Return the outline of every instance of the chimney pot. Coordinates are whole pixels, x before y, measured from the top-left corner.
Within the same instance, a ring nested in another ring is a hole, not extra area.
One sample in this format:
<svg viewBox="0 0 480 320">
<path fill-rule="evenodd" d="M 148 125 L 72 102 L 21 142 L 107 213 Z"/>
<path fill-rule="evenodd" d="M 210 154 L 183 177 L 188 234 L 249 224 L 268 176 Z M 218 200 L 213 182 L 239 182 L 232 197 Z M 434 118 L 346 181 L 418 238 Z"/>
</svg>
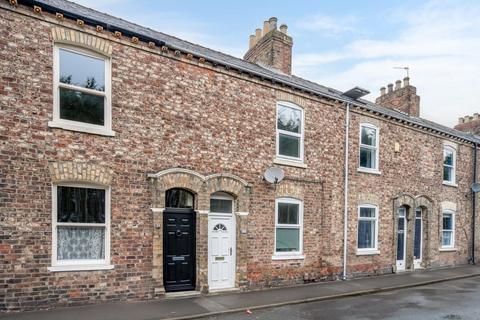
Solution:
<svg viewBox="0 0 480 320">
<path fill-rule="evenodd" d="M 406 77 L 403 79 L 404 83 L 404 87 L 409 86 L 409 82 L 410 78 L 408 77 Z"/>
<path fill-rule="evenodd" d="M 382 96 L 386 94 L 386 88 L 385 87 L 381 87 L 380 90 L 380 95 Z"/>
<path fill-rule="evenodd" d="M 463 117 L 460 117 L 458 123 L 459 121 L 459 125 L 460 124 L 466 123 L 465 122 Z"/>
<path fill-rule="evenodd" d="M 271 17 L 269 20 L 269 25 L 270 23 L 269 30 L 277 30 L 277 21 L 278 21 L 276 17 Z"/>
<path fill-rule="evenodd" d="M 474 120 L 479 120 L 480 118 L 480 114 L 478 113 L 474 113 L 473 116 Z"/>
<path fill-rule="evenodd" d="M 249 36 L 249 49 L 251 49 L 255 44 L 255 34 L 254 36 L 253 34 Z"/>
<path fill-rule="evenodd" d="M 267 34 L 270 30 L 269 29 L 269 25 L 270 25 L 268 20 L 266 21 L 264 21 L 263 26 L 263 36 Z"/>
<path fill-rule="evenodd" d="M 286 24 L 282 24 L 280 27 L 280 31 L 285 34 L 287 34 L 288 26 Z"/>
<path fill-rule="evenodd" d="M 395 90 L 401 89 L 401 80 L 397 80 L 395 83 Z"/>
<path fill-rule="evenodd" d="M 259 28 L 258 27 L 255 31 L 255 39 L 256 37 L 255 42 L 257 43 L 262 37 L 262 30 Z"/>
<path fill-rule="evenodd" d="M 387 85 L 388 89 L 388 93 L 394 92 L 393 91 L 393 84 L 391 83 Z"/>
</svg>

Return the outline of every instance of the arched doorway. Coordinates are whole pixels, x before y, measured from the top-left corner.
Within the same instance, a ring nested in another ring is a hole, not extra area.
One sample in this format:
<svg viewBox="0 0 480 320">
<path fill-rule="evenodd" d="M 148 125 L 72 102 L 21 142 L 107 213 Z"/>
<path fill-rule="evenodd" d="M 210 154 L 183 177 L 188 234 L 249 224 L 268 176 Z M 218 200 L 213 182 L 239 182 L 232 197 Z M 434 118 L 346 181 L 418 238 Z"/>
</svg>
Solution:
<svg viewBox="0 0 480 320">
<path fill-rule="evenodd" d="M 194 194 L 187 190 L 178 188 L 174 188 L 166 191 L 165 196 L 165 209 L 163 215 L 163 245 L 164 287 L 167 292 L 191 290 L 195 290 L 196 276 L 196 225 L 196 220 L 194 208 L 195 199 Z"/>
</svg>

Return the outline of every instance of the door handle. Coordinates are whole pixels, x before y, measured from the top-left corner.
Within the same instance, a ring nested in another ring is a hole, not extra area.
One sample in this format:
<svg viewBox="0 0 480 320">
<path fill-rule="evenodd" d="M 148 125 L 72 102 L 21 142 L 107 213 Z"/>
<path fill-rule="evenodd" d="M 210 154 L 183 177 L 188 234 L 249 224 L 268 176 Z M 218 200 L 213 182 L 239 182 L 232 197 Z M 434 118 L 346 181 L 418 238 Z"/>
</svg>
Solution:
<svg viewBox="0 0 480 320">
<path fill-rule="evenodd" d="M 176 236 L 178 237 L 182 235 L 182 234 L 181 230 L 177 230 L 176 232 Z"/>
<path fill-rule="evenodd" d="M 230 257 L 232 254 L 232 247 L 230 247 L 229 251 L 230 253 Z"/>
</svg>

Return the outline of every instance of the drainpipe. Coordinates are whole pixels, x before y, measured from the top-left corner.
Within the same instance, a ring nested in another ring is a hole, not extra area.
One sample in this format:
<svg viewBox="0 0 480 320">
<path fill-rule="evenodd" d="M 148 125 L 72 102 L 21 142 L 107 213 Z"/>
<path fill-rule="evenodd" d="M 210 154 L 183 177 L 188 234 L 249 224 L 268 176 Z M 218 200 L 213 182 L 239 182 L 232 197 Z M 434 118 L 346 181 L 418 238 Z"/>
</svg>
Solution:
<svg viewBox="0 0 480 320">
<path fill-rule="evenodd" d="M 475 265 L 476 264 L 475 259 L 475 232 L 476 222 L 475 224 L 476 216 L 476 191 L 475 193 L 473 189 L 471 190 L 472 194 L 472 239 L 471 246 L 472 250 L 471 255 L 471 264 Z M 474 143 L 474 151 L 473 172 L 473 183 L 475 184 L 477 181 L 477 147 L 478 147 L 477 143 Z"/>
<path fill-rule="evenodd" d="M 348 171 L 349 157 L 349 133 L 350 111 L 350 103 L 347 102 L 346 105 L 345 132 L 345 156 L 344 179 L 344 230 L 343 253 L 343 271 L 342 280 L 347 280 L 347 256 L 348 234 L 348 177 L 349 169 Z"/>
</svg>

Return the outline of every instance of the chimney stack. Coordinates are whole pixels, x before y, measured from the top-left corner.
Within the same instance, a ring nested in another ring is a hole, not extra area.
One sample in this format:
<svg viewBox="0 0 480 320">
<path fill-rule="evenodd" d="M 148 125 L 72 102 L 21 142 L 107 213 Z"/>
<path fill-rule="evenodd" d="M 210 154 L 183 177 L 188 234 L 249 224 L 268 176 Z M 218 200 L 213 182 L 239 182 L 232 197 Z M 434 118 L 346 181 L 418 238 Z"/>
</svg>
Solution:
<svg viewBox="0 0 480 320">
<path fill-rule="evenodd" d="M 250 36 L 249 43 L 249 49 L 244 56 L 244 60 L 290 75 L 291 74 L 292 58 L 292 52 L 293 40 L 287 33 L 288 28 L 286 24 L 280 25 L 280 31 L 277 26 L 278 21 L 276 17 L 272 17 L 267 21 L 263 21 L 263 29 L 256 29 L 255 34 Z"/>
<path fill-rule="evenodd" d="M 460 131 L 469 133 L 471 134 L 480 135 L 480 114 L 478 113 L 474 113 L 473 116 L 468 116 L 460 117 L 458 123 L 454 128 L 455 129 Z"/>
<path fill-rule="evenodd" d="M 391 83 L 387 85 L 388 89 L 385 93 L 385 87 L 380 88 L 380 96 L 376 99 L 376 103 L 385 107 L 393 109 L 407 114 L 412 116 L 419 117 L 420 113 L 420 97 L 416 93 L 416 88 L 410 85 L 408 76 L 403 79 L 403 88 L 402 85 L 402 81 L 400 80 L 395 81 L 395 86 Z"/>
</svg>

